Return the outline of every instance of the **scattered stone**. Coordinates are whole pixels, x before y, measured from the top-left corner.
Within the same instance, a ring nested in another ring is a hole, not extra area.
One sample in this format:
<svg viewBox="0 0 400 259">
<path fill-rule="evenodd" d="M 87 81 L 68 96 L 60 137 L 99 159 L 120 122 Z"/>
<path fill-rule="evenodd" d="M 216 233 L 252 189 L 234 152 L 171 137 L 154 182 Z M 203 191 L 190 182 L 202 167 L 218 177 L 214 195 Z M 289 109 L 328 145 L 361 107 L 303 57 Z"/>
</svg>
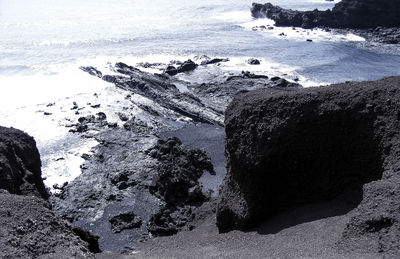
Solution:
<svg viewBox="0 0 400 259">
<path fill-rule="evenodd" d="M 62 185 L 56 184 L 53 185 L 53 189 L 59 190 L 63 190 L 68 184 L 68 182 L 64 182 Z"/>
<path fill-rule="evenodd" d="M 181 65 L 177 68 L 177 72 L 179 73 L 192 71 L 192 70 L 196 69 L 198 65 L 191 60 L 190 59 L 186 61 Z"/>
<path fill-rule="evenodd" d="M 110 123 L 110 122 L 106 125 L 110 128 L 118 128 L 118 124 L 116 123 Z"/>
<path fill-rule="evenodd" d="M 107 117 L 105 113 L 101 112 L 97 113 L 97 119 L 103 121 L 107 119 Z"/>
<path fill-rule="evenodd" d="M 81 66 L 80 69 L 88 73 L 93 76 L 95 76 L 101 78 L 102 78 L 102 73 L 100 71 L 93 67 L 92 66 L 86 67 Z"/>
<path fill-rule="evenodd" d="M 154 63 L 144 62 L 140 62 L 142 63 L 138 63 L 137 65 L 142 67 L 144 68 L 148 68 L 159 67 L 165 64 L 161 63 Z"/>
<path fill-rule="evenodd" d="M 123 120 L 124 122 L 129 120 L 129 118 L 126 114 L 122 113 L 118 113 L 118 116 L 122 122 Z"/>
<path fill-rule="evenodd" d="M 89 158 L 92 157 L 88 154 L 85 153 L 80 156 L 85 160 L 91 159 Z"/>
<path fill-rule="evenodd" d="M 167 67 L 165 72 L 171 76 L 173 76 L 177 74 L 178 74 L 178 69 L 177 71 L 176 67 L 172 66 L 169 66 Z"/>
<path fill-rule="evenodd" d="M 126 213 L 122 213 L 111 218 L 109 221 L 111 224 L 112 231 L 115 233 L 119 233 L 124 230 L 127 229 L 137 228 L 141 227 L 142 223 L 142 222 L 141 218 L 135 215 L 134 212 L 128 212 Z"/>
<path fill-rule="evenodd" d="M 258 59 L 252 58 L 247 61 L 249 63 L 247 64 L 254 65 L 259 65 L 261 63 Z"/>
<path fill-rule="evenodd" d="M 73 110 L 78 109 L 79 108 L 78 104 L 74 101 L 73 103 L 73 107 L 70 109 Z"/>
<path fill-rule="evenodd" d="M 201 65 L 207 65 L 214 64 L 222 62 L 227 62 L 230 60 L 227 58 L 212 58 L 214 59 L 205 60 L 201 62 Z"/>
</svg>

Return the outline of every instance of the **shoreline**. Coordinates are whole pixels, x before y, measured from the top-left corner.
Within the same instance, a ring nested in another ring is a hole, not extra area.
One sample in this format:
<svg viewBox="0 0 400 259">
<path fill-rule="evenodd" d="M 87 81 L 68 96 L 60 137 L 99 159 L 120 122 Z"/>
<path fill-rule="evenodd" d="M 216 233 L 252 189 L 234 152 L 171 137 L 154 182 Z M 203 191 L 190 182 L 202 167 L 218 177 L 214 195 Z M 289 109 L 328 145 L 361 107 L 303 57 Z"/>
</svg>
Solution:
<svg viewBox="0 0 400 259">
<path fill-rule="evenodd" d="M 200 193 L 197 186 L 190 199 L 180 203 L 170 202 L 165 196 L 145 191 L 155 183 L 147 177 L 153 168 L 169 167 L 168 163 L 176 158 L 176 153 L 171 156 L 172 160 L 163 158 L 156 163 L 154 159 L 159 155 L 153 155 L 152 150 L 159 150 L 161 157 L 166 155 L 164 143 L 172 142 L 184 155 L 193 152 L 186 148 L 202 148 L 206 150 L 208 158 L 202 158 L 197 162 L 212 158 L 213 166 L 221 168 L 224 164 L 222 151 L 212 152 L 215 148 L 208 144 L 217 140 L 221 142 L 224 137 L 223 130 L 220 126 L 204 125 L 180 119 L 180 116 L 188 114 L 194 119 L 221 114 L 218 109 L 223 109 L 230 101 L 220 102 L 249 91 L 242 86 L 274 89 L 283 92 L 297 92 L 300 86 L 279 78 L 273 78 L 247 73 L 228 78 L 224 81 L 207 85 L 208 91 L 204 92 L 204 85 L 188 85 L 188 89 L 200 95 L 195 99 L 193 95 L 184 106 L 178 106 L 187 101 L 187 95 L 181 93 L 169 83 L 165 76 L 149 74 L 124 64 L 116 64 L 116 70 L 129 77 L 114 75 L 112 78 L 106 75 L 102 77 L 108 80 L 113 80 L 117 87 L 130 90 L 133 82 L 135 87 L 130 95 L 142 95 L 135 91 L 146 91 L 143 95 L 162 105 L 157 110 L 150 105 L 138 106 L 146 113 L 146 117 L 126 116 L 120 115 L 119 119 L 123 122 L 122 127 L 109 122 L 99 109 L 96 115 L 79 116 L 78 122 L 69 127 L 76 134 L 84 138 L 95 138 L 100 144 L 93 149 L 93 154 L 85 156 L 86 161 L 81 167 L 83 171 L 75 180 L 62 186 L 57 186 L 58 192 L 50 198 L 53 205 L 53 210 L 58 215 L 68 219 L 74 227 L 82 228 L 99 237 L 99 243 L 103 253 L 97 254 L 98 258 L 111 258 L 109 252 L 129 254 L 146 255 L 154 242 L 172 241 L 190 235 L 214 236 L 216 245 L 225 238 L 230 239 L 234 233 L 225 236 L 215 235 L 214 216 L 216 206 L 215 191 L 218 186 L 212 186 L 214 195 L 203 189 Z M 124 220 L 118 222 L 116 226 L 121 229 L 112 234 L 109 229 L 109 223 L 114 219 L 122 219 L 128 214 L 135 207 L 135 217 L 140 217 L 141 227 L 137 227 Z M 210 112 L 205 109 L 203 114 L 190 115 L 205 96 L 209 102 L 200 106 L 209 108 Z M 223 177 L 224 171 L 211 173 L 201 173 L 209 178 L 199 186 L 206 187 L 216 176 Z M 137 247 L 134 240 L 142 242 L 153 236 L 169 234 L 179 233 L 172 238 L 153 238 Z M 165 96 L 172 93 L 181 98 L 175 103 L 170 100 L 164 104 Z M 171 138 L 162 143 L 160 137 L 181 137 L 185 148 Z M 214 93 L 225 93 L 227 99 L 212 99 Z M 164 125 L 171 125 L 172 120 L 181 121 L 167 131 Z M 205 135 L 195 140 L 192 135 L 197 131 Z M 239 234 L 239 240 L 250 238 L 247 234 Z M 100 74 L 93 68 L 89 69 L 96 77 Z M 141 84 L 135 78 L 144 79 L 147 86 Z M 332 224 L 327 220 L 314 224 Z M 255 235 L 253 240 L 268 238 Z M 173 107 L 177 105 L 178 109 L 174 108 L 172 114 L 167 108 Z M 177 251 L 171 250 L 171 255 L 178 256 Z M 298 225 L 306 229 L 312 225 Z M 346 217 L 337 219 L 345 223 Z M 144 170 L 145 174 L 140 173 L 145 167 L 151 170 Z M 297 234 L 296 226 L 291 235 Z M 173 170 L 181 170 L 181 164 Z M 193 198 L 198 200 L 194 203 L 190 203 Z M 158 253 L 151 247 L 151 253 Z M 128 248 L 126 240 L 131 240 Z M 140 154 L 130 157 L 131 153 Z M 211 100 L 217 101 L 211 106 Z M 155 222 L 152 217 L 159 217 Z M 293 231 L 289 227 L 286 231 Z M 215 255 L 221 256 L 217 251 Z M 175 84 L 177 79 L 172 79 Z M 165 81 L 159 81 L 162 77 Z M 164 118 L 170 118 L 169 122 Z M 169 204 L 165 210 L 165 204 Z M 167 211 L 167 215 L 161 211 Z"/>
<path fill-rule="evenodd" d="M 363 4 L 362 1 L 346 0 L 338 3 L 331 9 L 324 11 L 315 10 L 311 11 L 300 11 L 282 8 L 276 5 L 269 3 L 263 4 L 253 3 L 251 10 L 253 18 L 268 18 L 274 20 L 277 27 L 297 27 L 305 29 L 321 29 L 327 31 L 335 31 L 341 33 L 353 33 L 362 37 L 371 42 L 393 45 L 400 44 L 400 21 L 396 16 L 395 12 L 396 6 L 400 3 L 394 3 L 394 7 L 389 4 L 382 3 L 382 7 L 372 1 Z M 357 5 L 357 8 L 352 7 Z"/>
<path fill-rule="evenodd" d="M 261 254 L 276 257 L 376 258 L 397 254 L 396 241 L 400 216 L 390 209 L 399 195 L 395 157 L 398 140 L 389 137 L 396 134 L 398 114 L 390 114 L 392 107 L 397 113 L 399 76 L 384 78 L 375 81 L 349 82 L 305 89 L 300 78 L 285 74 L 277 76 L 241 71 L 224 71 L 219 69 L 231 57 L 210 57 L 202 55 L 192 59 L 153 63 L 132 64 L 120 62 L 101 68 L 86 66 L 79 68 L 100 83 L 109 82 L 108 92 L 119 91 L 109 99 L 103 88 L 81 103 L 68 99 L 41 106 L 40 114 L 63 127 L 71 142 L 86 143 L 86 149 L 51 158 L 62 165 L 70 164 L 70 155 L 82 161 L 74 179 L 54 184 L 52 192 L 44 187 L 38 155 L 30 162 L 24 152 L 37 153 L 35 140 L 24 133 L 1 127 L 6 136 L 25 134 L 21 143 L 11 137 L 0 139 L 0 166 L 9 182 L 0 189 L 0 200 L 4 205 L 16 201 L 18 205 L 34 208 L 35 213 L 23 215 L 23 208 L 17 212 L 23 223 L 16 220 L 14 214 L 3 210 L 1 220 L 10 220 L 4 235 L 17 234 L 18 238 L 4 243 L 6 256 L 19 256 L 17 241 L 28 251 L 30 246 L 29 235 L 41 237 L 45 223 L 36 225 L 36 212 L 41 211 L 63 237 L 61 247 L 76 242 L 68 253 L 79 258 L 125 258 L 200 257 L 205 254 L 215 258 L 257 257 Z M 317 15 L 316 23 L 337 21 L 324 19 L 327 12 L 312 11 L 300 12 L 269 5 L 254 5 L 252 12 L 278 19 L 286 19 L 310 26 L 309 14 Z M 368 43 L 400 44 L 400 28 L 342 29 L 318 25 L 314 27 L 340 33 L 347 32 L 363 35 Z M 32 252 L 43 253 L 44 258 L 60 253 L 60 247 Z M 263 61 L 257 57 L 246 60 L 249 66 L 259 66 Z M 340 187 L 352 187 L 355 181 L 357 192 L 344 192 Z M 50 242 L 56 241 L 51 230 L 45 229 Z M 339 150 L 349 146 L 347 157 Z M 364 167 L 365 161 L 371 162 L 370 167 Z M 197 71 L 206 71 L 204 78 Z"/>
</svg>

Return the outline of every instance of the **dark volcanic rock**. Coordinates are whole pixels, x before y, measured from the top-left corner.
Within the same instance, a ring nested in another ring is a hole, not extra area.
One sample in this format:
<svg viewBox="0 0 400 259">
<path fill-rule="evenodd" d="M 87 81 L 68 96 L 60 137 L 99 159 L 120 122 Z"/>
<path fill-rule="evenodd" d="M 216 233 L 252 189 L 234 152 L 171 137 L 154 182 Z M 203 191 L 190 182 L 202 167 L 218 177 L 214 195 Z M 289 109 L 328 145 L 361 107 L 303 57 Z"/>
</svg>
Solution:
<svg viewBox="0 0 400 259">
<path fill-rule="evenodd" d="M 177 72 L 179 73 L 192 71 L 193 70 L 197 68 L 199 66 L 191 60 L 190 59 L 186 61 L 181 65 L 177 68 Z"/>
<path fill-rule="evenodd" d="M 190 59 L 182 63 L 177 67 L 171 65 L 166 68 L 165 72 L 171 76 L 173 76 L 179 73 L 187 72 L 192 71 L 198 67 L 198 65 Z M 217 61 L 213 63 L 216 63 L 221 61 Z"/>
<path fill-rule="evenodd" d="M 0 189 L 4 189 L 13 194 L 33 195 L 48 199 L 48 194 L 41 177 L 41 162 L 39 153 L 36 147 L 36 143 L 34 139 L 25 133 L 19 130 L 11 128 L 0 127 Z"/>
<path fill-rule="evenodd" d="M 142 220 L 132 212 L 128 212 L 126 213 L 122 213 L 113 217 L 109 220 L 111 224 L 112 228 L 113 233 L 119 233 L 123 230 L 126 229 L 139 228 L 142 224 Z"/>
<path fill-rule="evenodd" d="M 168 77 L 161 75 L 155 75 L 141 71 L 138 69 L 120 62 L 116 64 L 114 70 L 122 74 L 115 76 L 107 75 L 103 76 L 103 80 L 114 83 L 117 87 L 148 98 L 161 106 L 178 114 L 189 118 L 196 122 L 201 122 L 221 125 L 223 120 L 223 113 L 215 111 L 212 107 L 208 107 L 202 103 L 199 99 L 189 93 L 181 93 Z M 177 72 L 189 71 L 199 66 L 189 59 L 177 68 Z"/>
<path fill-rule="evenodd" d="M 24 196 L 2 193 L 0 193 L 0 258 L 57 258 L 94 258 L 89 249 L 88 244 L 81 240 L 65 222 L 54 215 L 49 208 L 49 204 L 40 198 L 29 196 Z"/>
<path fill-rule="evenodd" d="M 386 44 L 399 44 L 400 42 L 400 27 L 386 28 L 380 27 L 378 27 L 374 29 L 364 30 L 359 30 L 353 31 L 357 34 L 358 34 L 363 37 L 374 42 L 378 42 Z"/>
<path fill-rule="evenodd" d="M 213 166 L 210 160 L 204 152 L 200 150 L 190 150 L 188 151 L 182 148 L 182 142 L 177 138 L 169 138 L 165 140 L 162 139 L 158 140 L 157 145 L 148 151 L 150 156 L 161 162 L 157 169 L 159 175 L 155 186 L 150 186 L 150 191 L 167 202 L 169 204 L 176 206 L 180 204 L 185 204 L 197 202 L 203 202 L 207 199 L 201 193 L 195 190 L 198 185 L 197 180 L 202 175 L 204 171 L 213 172 Z"/>
<path fill-rule="evenodd" d="M 94 235 L 88 231 L 83 229 L 79 227 L 73 227 L 72 229 L 74 233 L 78 236 L 89 245 L 88 246 L 89 251 L 93 252 L 94 253 L 100 253 L 101 251 L 99 247 L 98 241 L 99 237 Z"/>
<path fill-rule="evenodd" d="M 171 76 L 173 76 L 177 74 L 178 74 L 178 72 L 176 68 L 177 67 L 172 66 L 168 66 L 165 71 L 165 72 Z"/>
<path fill-rule="evenodd" d="M 217 225 L 222 232 L 234 229 L 245 229 L 283 210 L 309 203 L 332 199 L 350 191 L 355 192 L 354 199 L 363 200 L 350 215 L 351 219 L 343 233 L 340 244 L 345 249 L 400 254 L 400 210 L 400 165 L 399 161 L 400 149 L 400 77 L 392 77 L 372 82 L 350 83 L 291 91 L 281 91 L 274 89 L 257 90 L 238 96 L 226 111 L 226 152 L 228 160 L 228 173 L 223 187 L 217 214 Z"/>
<path fill-rule="evenodd" d="M 251 11 L 253 16 L 257 18 L 266 17 L 274 20 L 277 26 L 293 26 L 307 28 L 321 27 L 322 26 L 337 28 L 374 28 L 378 26 L 391 27 L 400 26 L 400 0 L 342 0 L 331 10 L 321 11 L 317 10 L 309 11 L 297 11 L 284 9 L 278 6 L 275 6 L 270 3 L 264 4 L 259 4 L 253 3 Z"/>
<path fill-rule="evenodd" d="M 209 199 L 208 195 L 204 194 L 198 180 L 205 170 L 212 171 L 213 167 L 209 159 L 203 151 L 185 149 L 179 140 L 174 138 L 163 140 L 149 134 L 149 129 L 132 123 L 130 130 L 120 129 L 107 130 L 95 137 L 101 143 L 94 150 L 94 155 L 87 158 L 81 175 L 62 189 L 58 197 L 51 197 L 55 211 L 61 216 L 70 220 L 74 226 L 78 226 L 99 236 L 99 244 L 102 251 L 127 252 L 132 250 L 140 240 L 148 238 L 149 234 L 156 235 L 163 235 L 172 234 L 185 227 L 191 216 L 192 207 L 198 206 Z"/>
<path fill-rule="evenodd" d="M 252 58 L 248 60 L 248 64 L 253 65 L 259 65 L 260 63 L 260 61 L 258 59 Z"/>
<path fill-rule="evenodd" d="M 100 78 L 102 78 L 102 73 L 100 71 L 93 67 L 92 66 L 86 67 L 81 66 L 80 69 L 85 72 L 89 73 L 91 75 L 96 76 Z"/>
<path fill-rule="evenodd" d="M 268 76 L 264 75 L 253 74 L 248 71 L 242 71 L 240 75 L 229 76 L 224 82 L 214 83 L 206 83 L 192 87 L 191 89 L 201 100 L 204 104 L 211 103 L 213 108 L 219 112 L 223 113 L 228 105 L 237 94 L 261 88 L 276 88 L 288 90 L 295 90 L 303 87 L 300 84 L 288 82 L 285 78 L 278 82 L 278 80 L 274 81 L 270 80 Z"/>
<path fill-rule="evenodd" d="M 212 58 L 214 59 L 205 60 L 201 62 L 201 65 L 205 65 L 216 64 L 222 62 L 226 62 L 230 60 L 227 58 Z"/>
</svg>

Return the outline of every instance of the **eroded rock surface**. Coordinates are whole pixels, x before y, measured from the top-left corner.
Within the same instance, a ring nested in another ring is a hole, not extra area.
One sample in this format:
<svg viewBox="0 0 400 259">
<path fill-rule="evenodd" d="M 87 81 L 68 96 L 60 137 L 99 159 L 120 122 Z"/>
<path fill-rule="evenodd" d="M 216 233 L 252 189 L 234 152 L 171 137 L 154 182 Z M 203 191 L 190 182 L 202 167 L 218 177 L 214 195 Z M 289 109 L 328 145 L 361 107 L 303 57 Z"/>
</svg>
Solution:
<svg viewBox="0 0 400 259">
<path fill-rule="evenodd" d="M 40 198 L 29 196 L 25 196 L 3 193 L 0 194 L 0 258 L 7 258 L 95 258 L 89 250 L 88 244 L 82 240 L 73 232 L 72 228 L 54 214 L 49 208 L 49 204 Z"/>
<path fill-rule="evenodd" d="M 207 170 L 212 172 L 213 167 L 209 159 L 202 150 L 186 150 L 177 138 L 161 139 L 153 135 L 144 135 L 137 132 L 124 129 L 109 129 L 96 137 L 100 144 L 95 150 L 94 155 L 87 158 L 86 162 L 82 165 L 83 173 L 76 179 L 62 189 L 57 198 L 53 197 L 52 202 L 57 213 L 71 221 L 74 226 L 79 226 L 90 231 L 99 236 L 100 247 L 103 251 L 126 252 L 133 249 L 139 241 L 147 238 L 151 235 L 163 235 L 172 234 L 185 227 L 186 223 L 190 218 L 192 209 L 209 199 L 209 195 L 203 192 L 198 180 Z"/>
<path fill-rule="evenodd" d="M 384 252 L 390 254 L 400 254 L 399 229 L 400 212 L 396 208 L 400 207 L 399 190 L 400 173 L 399 155 L 400 77 L 390 77 L 378 81 L 340 84 L 324 87 L 303 89 L 296 91 L 282 91 L 274 89 L 262 89 L 243 94 L 234 99 L 226 113 L 226 152 L 228 160 L 228 171 L 217 212 L 217 223 L 220 231 L 224 232 L 234 229 L 247 229 L 281 211 L 305 204 L 333 199 L 351 192 L 350 197 L 359 205 L 350 213 L 351 219 L 344 230 L 339 244 L 344 249 L 371 252 Z"/>
<path fill-rule="evenodd" d="M 41 165 L 40 156 L 36 146 L 35 140 L 30 136 L 19 130 L 11 128 L 0 127 L 0 189 L 4 189 L 13 194 L 33 195 L 44 198 L 48 198 L 48 194 L 41 177 Z"/>
<path fill-rule="evenodd" d="M 99 252 L 96 238 L 84 230 L 74 229 L 64 220 L 56 216 L 51 210 L 51 205 L 46 200 L 49 196 L 41 177 L 41 163 L 39 153 L 34 139 L 22 131 L 12 128 L 0 127 L 0 247 L 0 258 L 94 258 L 92 252 Z"/>
</svg>

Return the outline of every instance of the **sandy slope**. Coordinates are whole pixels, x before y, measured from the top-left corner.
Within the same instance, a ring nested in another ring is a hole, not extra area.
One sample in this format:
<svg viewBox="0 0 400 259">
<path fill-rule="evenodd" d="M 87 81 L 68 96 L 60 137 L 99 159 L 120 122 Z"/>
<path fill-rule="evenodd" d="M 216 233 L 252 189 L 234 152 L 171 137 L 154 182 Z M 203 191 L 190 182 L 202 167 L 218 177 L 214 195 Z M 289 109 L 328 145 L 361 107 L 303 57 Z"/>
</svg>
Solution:
<svg viewBox="0 0 400 259">
<path fill-rule="evenodd" d="M 139 246 L 133 254 L 128 256 L 106 254 L 98 255 L 98 259 L 115 258 L 384 258 L 378 254 L 366 254 L 348 253 L 337 248 L 336 243 L 349 219 L 348 213 L 356 204 L 349 203 L 347 199 L 342 199 L 323 203 L 309 205 L 281 213 L 272 218 L 256 228 L 248 232 L 234 231 L 220 235 L 215 225 L 215 217 L 212 213 L 203 223 L 194 230 L 181 232 L 174 236 L 157 238 L 148 241 Z"/>
<path fill-rule="evenodd" d="M 215 226 L 215 220 L 212 216 L 198 228 L 190 232 L 182 232 L 175 236 L 155 239 L 151 240 L 139 247 L 137 253 L 133 258 L 380 258 L 380 255 L 374 254 L 369 255 L 365 254 L 346 253 L 337 249 L 335 245 L 341 234 L 349 218 L 345 215 L 320 218 L 329 215 L 340 214 L 347 211 L 352 204 L 346 204 L 343 200 L 321 204 L 309 205 L 292 211 L 281 213 L 252 231 L 247 232 L 235 231 L 224 234 L 219 234 Z"/>
</svg>

